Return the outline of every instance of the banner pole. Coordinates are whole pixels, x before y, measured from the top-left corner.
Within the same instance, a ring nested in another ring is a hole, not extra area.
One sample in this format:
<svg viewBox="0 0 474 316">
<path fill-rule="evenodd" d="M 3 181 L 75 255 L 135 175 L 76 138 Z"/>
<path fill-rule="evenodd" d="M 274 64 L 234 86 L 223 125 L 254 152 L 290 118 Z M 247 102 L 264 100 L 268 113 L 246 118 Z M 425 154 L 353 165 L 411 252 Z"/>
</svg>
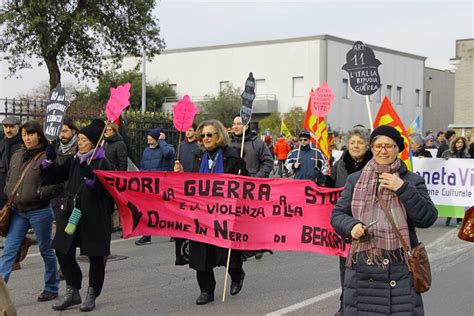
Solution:
<svg viewBox="0 0 474 316">
<path fill-rule="evenodd" d="M 367 94 L 366 96 L 366 102 L 368 114 L 369 120 L 369 124 L 371 132 L 373 131 L 373 122 L 371 113 L 370 104 L 369 96 Z"/>
<path fill-rule="evenodd" d="M 222 302 L 225 302 L 226 290 L 227 287 L 228 273 L 230 262 L 231 254 L 231 250 L 229 247 L 228 251 L 228 255 L 227 258 L 225 275 L 224 280 L 224 285 L 223 289 Z M 240 157 L 243 158 L 244 143 L 245 139 L 246 129 L 244 125 L 244 128 L 242 136 L 242 142 L 241 146 Z M 239 171 L 239 175 L 241 173 L 240 169 Z"/>
<path fill-rule="evenodd" d="M 179 134 L 179 138 L 178 147 L 176 160 L 179 160 L 180 155 L 180 151 L 181 137 L 182 133 L 180 130 Z"/>
<path fill-rule="evenodd" d="M 107 122 L 106 122 L 100 137 L 99 140 L 96 145 L 92 154 L 90 158 L 88 159 L 87 163 L 89 166 L 95 154 L 97 149 L 100 145 L 102 141 L 105 134 L 105 131 L 107 126 L 109 122 L 107 119 Z"/>
</svg>

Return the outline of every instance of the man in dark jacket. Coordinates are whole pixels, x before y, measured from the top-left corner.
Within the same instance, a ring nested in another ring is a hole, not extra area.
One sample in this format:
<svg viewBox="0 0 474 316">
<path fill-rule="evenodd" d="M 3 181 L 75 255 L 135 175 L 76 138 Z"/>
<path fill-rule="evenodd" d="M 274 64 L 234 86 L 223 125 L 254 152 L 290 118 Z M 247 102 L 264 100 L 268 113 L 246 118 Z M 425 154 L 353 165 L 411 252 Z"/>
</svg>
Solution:
<svg viewBox="0 0 474 316">
<path fill-rule="evenodd" d="M 21 122 L 18 117 L 8 116 L 2 122 L 5 137 L 0 142 L 0 209 L 7 203 L 8 197 L 4 192 L 4 188 L 6 183 L 6 179 L 9 168 L 10 162 L 14 152 L 21 148 L 21 136 L 19 133 L 19 127 Z M 26 236 L 22 244 L 19 255 L 13 267 L 13 270 L 17 270 L 21 268 L 20 263 L 26 257 L 29 247 L 34 242 Z"/>
<path fill-rule="evenodd" d="M 273 169 L 273 158 L 268 148 L 263 141 L 259 138 L 257 133 L 253 131 L 249 132 L 248 125 L 244 126 L 242 125 L 240 115 L 235 115 L 233 122 L 231 140 L 230 146 L 236 148 L 240 154 L 242 145 L 242 137 L 244 130 L 246 131 L 244 143 L 243 158 L 246 164 L 246 167 L 251 177 L 267 178 Z"/>
<path fill-rule="evenodd" d="M 176 160 L 179 160 L 182 166 L 183 166 L 184 172 L 192 172 L 193 168 L 194 156 L 200 151 L 199 147 L 197 143 L 197 138 L 195 134 L 195 131 L 197 127 L 194 123 L 185 133 L 185 140 L 181 142 L 178 150 L 179 158 L 177 155 Z"/>
<path fill-rule="evenodd" d="M 443 152 L 449 149 L 449 145 L 452 140 L 456 137 L 456 132 L 453 130 L 447 130 L 445 134 L 445 142 L 440 145 L 438 149 L 436 157 L 440 159 Z"/>
<path fill-rule="evenodd" d="M 140 171 L 173 171 L 175 152 L 174 147 L 165 141 L 166 136 L 161 128 L 157 128 L 150 131 L 147 137 L 147 142 L 149 146 L 144 150 L 140 167 Z M 151 244 L 151 236 L 142 236 L 139 240 L 135 241 L 135 244 L 140 246 L 143 245 Z"/>
<path fill-rule="evenodd" d="M 299 133 L 299 140 L 300 146 L 294 150 L 289 154 L 285 164 L 288 170 L 294 172 L 294 179 L 307 179 L 314 180 L 319 185 L 323 185 L 325 181 L 325 177 L 328 173 L 328 169 L 329 167 L 328 162 L 320 150 L 313 148 L 310 144 L 310 139 L 311 137 L 309 131 L 304 130 Z"/>
<path fill-rule="evenodd" d="M 258 136 L 257 132 L 248 132 L 248 125 L 244 126 L 242 124 L 240 115 L 235 115 L 233 122 L 230 146 L 236 149 L 240 154 L 241 152 L 243 131 L 246 130 L 244 142 L 243 159 L 245 162 L 247 171 L 251 177 L 268 178 L 273 168 L 273 157 L 268 147 Z M 255 256 L 258 260 L 262 258 L 263 254 L 262 252 L 258 252 Z"/>
</svg>

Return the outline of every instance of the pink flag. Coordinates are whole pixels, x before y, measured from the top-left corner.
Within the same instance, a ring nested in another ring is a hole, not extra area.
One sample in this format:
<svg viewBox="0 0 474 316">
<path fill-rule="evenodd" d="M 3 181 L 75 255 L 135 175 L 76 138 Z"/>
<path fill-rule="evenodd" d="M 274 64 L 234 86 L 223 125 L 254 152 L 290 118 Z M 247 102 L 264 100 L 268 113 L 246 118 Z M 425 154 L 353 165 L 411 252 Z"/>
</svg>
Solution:
<svg viewBox="0 0 474 316">
<path fill-rule="evenodd" d="M 321 86 L 314 91 L 311 91 L 311 113 L 316 116 L 321 117 L 326 116 L 330 109 L 332 101 L 334 100 L 335 96 L 332 90 L 325 81 Z"/>
<path fill-rule="evenodd" d="M 110 88 L 110 95 L 109 99 L 107 103 L 105 112 L 107 117 L 109 121 L 114 121 L 119 118 L 122 112 L 130 103 L 129 98 L 130 100 L 130 90 L 131 84 L 127 82 L 126 84 L 121 85 L 116 88 Z"/>
<path fill-rule="evenodd" d="M 184 95 L 184 97 L 175 104 L 172 109 L 173 113 L 173 122 L 176 129 L 181 132 L 185 132 L 189 128 L 192 126 L 195 114 L 198 112 L 198 109 L 190 99 L 189 95 Z"/>
</svg>

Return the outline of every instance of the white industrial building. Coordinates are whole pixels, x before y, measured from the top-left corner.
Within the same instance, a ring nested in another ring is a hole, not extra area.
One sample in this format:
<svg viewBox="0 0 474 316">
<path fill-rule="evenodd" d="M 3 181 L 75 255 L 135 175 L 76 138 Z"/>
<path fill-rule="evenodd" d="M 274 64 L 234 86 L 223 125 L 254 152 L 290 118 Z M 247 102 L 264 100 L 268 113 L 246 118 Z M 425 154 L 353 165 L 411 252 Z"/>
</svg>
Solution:
<svg viewBox="0 0 474 316">
<path fill-rule="evenodd" d="M 327 121 L 334 130 L 346 130 L 357 124 L 369 125 L 365 97 L 356 94 L 350 90 L 346 71 L 340 69 L 346 62 L 346 53 L 351 49 L 354 42 L 361 39 L 348 40 L 328 35 L 315 36 L 202 47 L 166 50 L 146 65 L 147 82 L 155 83 L 167 80 L 176 90 L 178 97 L 188 94 L 197 102 L 207 95 L 215 95 L 226 85 L 231 84 L 235 87 L 242 87 L 249 72 L 253 72 L 256 79 L 256 99 L 254 103 L 254 118 L 258 120 L 270 113 L 277 111 L 284 113 L 296 105 L 306 110 L 310 90 L 319 86 L 326 80 L 336 95 Z M 375 46 L 365 43 L 373 49 L 376 57 L 382 63 L 379 69 L 382 86 L 377 93 L 370 97 L 372 115 L 374 119 L 383 96 L 388 96 L 405 124 L 409 125 L 418 114 L 423 119 L 424 71 L 425 57 Z M 126 70 L 135 67 L 138 60 L 134 58 L 126 58 L 123 65 Z"/>
</svg>

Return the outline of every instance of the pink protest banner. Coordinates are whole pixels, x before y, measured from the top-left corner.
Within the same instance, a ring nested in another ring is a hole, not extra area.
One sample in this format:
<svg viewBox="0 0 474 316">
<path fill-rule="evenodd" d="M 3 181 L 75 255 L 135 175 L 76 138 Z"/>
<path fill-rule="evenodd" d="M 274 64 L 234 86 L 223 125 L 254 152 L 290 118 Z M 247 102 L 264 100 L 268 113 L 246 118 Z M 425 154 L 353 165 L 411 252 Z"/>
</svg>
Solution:
<svg viewBox="0 0 474 316">
<path fill-rule="evenodd" d="M 319 117 L 323 117 L 327 115 L 330 110 L 331 104 L 335 97 L 335 95 L 330 87 L 329 87 L 327 82 L 323 82 L 322 86 L 311 92 L 311 110 L 312 114 Z"/>
<path fill-rule="evenodd" d="M 179 237 L 204 242 L 226 248 L 246 250 L 266 249 L 277 250 L 307 251 L 330 255 L 346 255 L 349 245 L 336 234 L 330 224 L 330 215 L 342 189 L 331 189 L 318 187 L 310 180 L 263 179 L 224 174 L 206 174 L 159 172 L 130 172 L 96 171 L 98 177 L 108 191 L 113 197 L 119 208 L 124 237 L 147 235 L 157 235 Z"/>
<path fill-rule="evenodd" d="M 181 132 L 185 132 L 189 128 L 192 126 L 194 119 L 195 114 L 198 112 L 198 109 L 195 105 L 190 99 L 189 95 L 184 95 L 184 97 L 175 104 L 172 109 L 173 113 L 173 122 L 176 129 Z"/>
<path fill-rule="evenodd" d="M 131 84 L 127 82 L 126 84 L 121 85 L 116 88 L 110 88 L 110 96 L 108 101 L 106 105 L 105 113 L 108 120 L 113 122 L 119 118 L 122 112 L 130 103 L 129 101 L 130 97 L 130 90 Z"/>
</svg>

